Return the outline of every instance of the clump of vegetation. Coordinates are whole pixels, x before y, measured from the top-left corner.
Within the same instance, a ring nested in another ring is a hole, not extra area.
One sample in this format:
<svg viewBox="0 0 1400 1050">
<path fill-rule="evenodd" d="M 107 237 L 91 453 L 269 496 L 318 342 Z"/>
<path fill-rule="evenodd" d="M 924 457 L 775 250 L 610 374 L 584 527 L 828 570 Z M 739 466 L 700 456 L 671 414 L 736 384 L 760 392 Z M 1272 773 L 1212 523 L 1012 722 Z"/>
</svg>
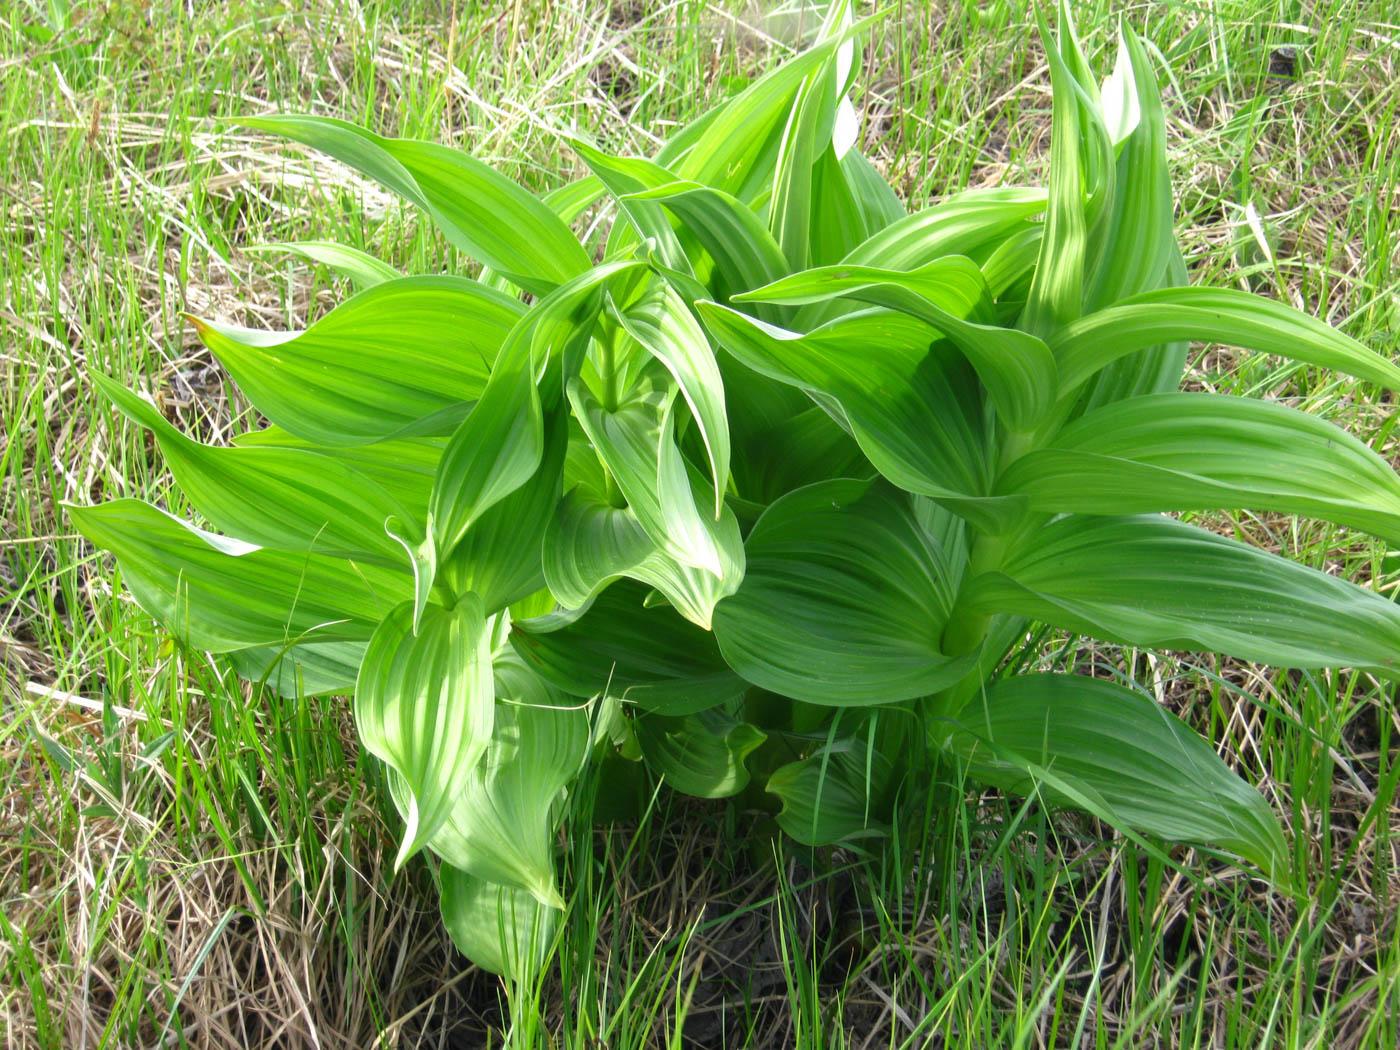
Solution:
<svg viewBox="0 0 1400 1050">
<path fill-rule="evenodd" d="M 1400 610 L 1372 592 L 1167 515 L 1239 507 L 1312 516 L 1391 539 L 1400 535 L 1400 480 L 1380 456 L 1340 429 L 1277 403 L 1179 391 L 1188 339 L 1219 340 L 1400 387 L 1400 368 L 1313 318 L 1243 292 L 1189 286 L 1174 235 L 1157 74 L 1141 42 L 1125 30 L 1114 72 L 1098 82 L 1062 10 L 1059 39 L 1043 28 L 1055 88 L 1050 187 L 969 192 L 911 216 L 855 145 L 856 20 L 835 3 L 813 48 L 677 132 L 653 159 L 615 156 L 573 139 L 592 174 L 539 200 L 463 152 L 303 115 L 248 120 L 333 155 L 422 208 L 453 244 L 485 265 L 480 276 L 401 276 L 361 252 L 318 244 L 303 250 L 350 275 L 362 291 L 303 332 L 269 334 L 197 320 L 200 335 L 269 424 L 220 449 L 186 438 L 143 398 L 105 376 L 94 379 L 123 415 L 153 431 L 178 485 L 213 533 L 135 499 L 67 509 L 78 529 L 117 557 L 125 583 L 143 607 L 191 647 L 227 654 L 239 673 L 287 695 L 353 691 L 360 740 L 385 764 L 405 824 L 399 864 L 425 848 L 438 858 L 444 922 L 469 958 L 504 975 L 526 976 L 545 958 L 563 899 L 555 871 L 555 836 L 587 768 L 606 797 L 642 762 L 677 790 L 708 798 L 743 796 L 803 845 L 872 844 L 922 809 L 934 761 L 957 760 L 974 779 L 1082 808 L 1127 831 L 1232 851 L 1286 889 L 1296 882 L 1278 819 L 1199 737 L 1131 684 L 1019 670 L 1034 623 L 1132 645 L 1208 650 L 1291 668 L 1351 667 L 1394 676 L 1400 649 Z M 604 197 L 618 214 L 597 262 L 569 224 Z"/>
</svg>

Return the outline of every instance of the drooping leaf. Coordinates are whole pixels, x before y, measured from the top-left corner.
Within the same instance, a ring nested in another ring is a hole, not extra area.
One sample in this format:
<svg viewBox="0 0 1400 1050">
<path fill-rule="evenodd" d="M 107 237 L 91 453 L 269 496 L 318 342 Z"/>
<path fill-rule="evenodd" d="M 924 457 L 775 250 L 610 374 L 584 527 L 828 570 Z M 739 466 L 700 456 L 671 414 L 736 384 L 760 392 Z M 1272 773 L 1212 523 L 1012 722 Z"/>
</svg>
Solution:
<svg viewBox="0 0 1400 1050">
<path fill-rule="evenodd" d="M 815 847 L 841 843 L 852 846 L 887 835 L 900 778 L 889 736 L 903 713 L 881 713 L 876 721 L 860 720 L 846 732 L 829 740 L 808 756 L 778 768 L 770 775 L 765 788 L 783 803 L 776 820 L 785 833 L 802 844 Z"/>
<path fill-rule="evenodd" d="M 728 664 L 755 685 L 804 701 L 838 706 L 888 703 L 929 694 L 954 682 L 971 666 L 976 654 L 954 659 L 943 655 L 938 644 L 953 601 L 947 557 L 919 519 L 911 497 L 882 483 L 840 480 L 815 484 L 782 497 L 767 510 L 746 539 L 747 568 L 743 585 L 715 608 L 715 633 Z"/>
<path fill-rule="evenodd" d="M 565 223 L 550 208 L 504 176 L 460 150 L 430 142 L 384 138 L 349 123 L 331 118 L 289 114 L 242 119 L 244 125 L 288 137 L 325 153 L 363 173 L 424 210 L 454 246 L 486 264 L 529 292 L 541 294 L 586 270 L 591 262 Z"/>
<path fill-rule="evenodd" d="M 611 473 L 638 522 L 660 550 L 683 565 L 704 570 L 723 579 L 724 564 L 711 529 L 697 507 L 689 475 L 674 436 L 674 401 L 677 390 L 673 382 L 654 368 L 637 382 L 613 410 L 606 409 L 577 378 L 568 385 L 568 396 L 581 425 Z"/>
<path fill-rule="evenodd" d="M 143 609 L 171 632 L 195 648 L 217 652 L 303 640 L 325 642 L 368 640 L 383 615 L 412 594 L 412 576 L 321 555 L 270 551 L 242 541 L 205 532 L 137 499 L 120 499 L 94 507 L 64 506 L 71 522 L 91 543 L 116 555 L 124 581 Z"/>
<path fill-rule="evenodd" d="M 906 313 L 934 327 L 956 345 L 978 373 L 999 412 L 1013 429 L 1030 429 L 1052 406 L 1057 382 L 1055 362 L 1047 345 L 1031 334 L 994 325 L 990 294 L 980 269 L 963 257 L 948 257 L 909 273 L 845 264 L 808 270 L 735 298 L 740 302 L 761 300 L 792 304 L 819 302 L 834 297 L 843 296 Z"/>
<path fill-rule="evenodd" d="M 411 513 L 375 482 L 340 460 L 301 449 L 270 447 L 219 448 L 204 445 L 183 435 L 149 402 L 105 375 L 91 373 L 94 384 L 129 419 L 153 432 L 168 466 L 185 496 L 215 528 L 244 541 L 277 550 L 304 551 L 363 559 L 395 567 L 404 564 L 403 552 L 385 532 L 384 522 L 391 517 L 411 518 Z"/>
<path fill-rule="evenodd" d="M 1010 677 L 993 685 L 964 710 L 948 742 L 968 763 L 972 777 L 1023 794 L 1040 790 L 1056 801 L 1085 809 L 1116 826 L 1145 832 L 1172 841 L 1219 846 L 1241 855 L 1277 879 L 1288 881 L 1288 855 L 1278 821 L 1263 797 L 1233 773 L 1197 733 L 1148 697 L 1117 684 L 1075 675 L 1033 674 Z"/>
<path fill-rule="evenodd" d="M 990 498 L 983 421 L 975 376 L 957 354 L 921 321 L 884 311 L 840 318 L 806 335 L 778 328 L 714 303 L 700 303 L 701 318 L 725 350 L 761 374 L 834 399 L 861 448 L 879 472 L 899 487 L 943 500 L 960 513 L 994 530 L 1019 516 L 1023 499 Z"/>
<path fill-rule="evenodd" d="M 571 695 L 587 698 L 606 693 L 645 710 L 670 715 L 683 715 L 712 707 L 743 694 L 749 686 L 726 665 L 713 636 L 667 608 L 644 608 L 646 586 L 622 580 L 601 591 L 581 617 L 561 628 L 540 632 L 531 623 L 515 624 L 510 638 L 526 665 Z"/>
<path fill-rule="evenodd" d="M 1028 495 L 1035 510 L 1063 513 L 1109 514 L 1243 508 L 1312 516 L 1361 529 L 1400 544 L 1400 478 L 1384 460 L 1356 438 L 1332 424 L 1277 403 L 1211 394 L 1175 393 L 1128 399 L 1101 407 L 1066 426 L 1047 447 L 1020 458 L 1001 477 L 997 491 Z"/>
<path fill-rule="evenodd" d="M 675 789 L 692 796 L 704 798 L 723 798 L 737 794 L 749 784 L 750 775 L 744 763 L 745 758 L 765 741 L 767 735 L 752 725 L 739 719 L 720 706 L 694 714 L 682 716 L 643 715 L 635 720 L 637 736 L 646 762 Z"/>
<path fill-rule="evenodd" d="M 332 242 L 311 240 L 295 242 L 272 242 L 265 244 L 244 246 L 244 250 L 254 252 L 283 252 L 293 254 L 312 262 L 324 265 L 333 271 L 351 279 L 359 291 L 403 276 L 399 271 L 371 255 L 358 249 Z"/>
<path fill-rule="evenodd" d="M 379 440 L 431 414 L 479 398 L 504 339 L 525 309 L 521 304 L 474 281 L 453 277 L 407 277 L 377 285 L 355 296 L 301 332 L 264 332 L 195 320 L 197 331 L 251 402 L 269 420 L 297 436 L 328 446 L 356 445 Z"/>
<path fill-rule="evenodd" d="M 570 492 L 557 507 L 544 535 L 544 574 L 551 591 L 566 608 L 580 608 L 588 604 L 598 592 L 620 577 L 629 577 L 654 587 L 687 619 L 708 631 L 716 603 L 736 590 L 743 578 L 744 552 L 738 521 L 727 505 L 717 523 L 705 523 L 720 557 L 721 574 L 683 564 L 656 545 L 630 509 L 615 507 L 583 486 Z"/>
<path fill-rule="evenodd" d="M 440 868 L 441 893 L 440 904 L 443 921 L 454 944 L 473 963 L 516 983 L 533 981 L 543 965 L 553 944 L 559 912 L 543 905 L 527 892 L 483 881 L 449 865 Z"/>
<path fill-rule="evenodd" d="M 901 218 L 875 233 L 853 250 L 843 262 L 849 265 L 876 266 L 888 270 L 911 271 L 945 257 L 954 255 L 975 257 L 989 246 L 999 243 L 1017 231 L 1029 228 L 1030 218 L 1046 209 L 1047 195 L 1044 189 L 1008 187 L 965 191 L 928 208 Z"/>
<path fill-rule="evenodd" d="M 276 447 L 308 450 L 346 464 L 384 489 L 401 505 L 409 511 L 409 521 L 425 521 L 434 477 L 447 440 L 440 437 L 419 437 L 388 439 L 363 445 L 327 447 L 294 435 L 282 428 L 273 426 L 236 435 L 231 439 L 234 447 Z M 460 419 L 448 428 L 449 433 L 460 423 Z"/>
<path fill-rule="evenodd" d="M 1400 367 L 1325 323 L 1275 301 L 1237 290 L 1196 287 L 1165 288 L 1144 293 L 1082 318 L 1057 333 L 1048 342 L 1059 366 L 1061 397 L 1072 392 L 1109 362 L 1144 347 L 1181 340 L 1194 340 L 1235 345 L 1347 373 L 1392 389 L 1400 389 Z"/>
<path fill-rule="evenodd" d="M 491 740 L 495 706 L 489 628 L 479 597 L 467 593 L 450 610 L 430 603 L 415 626 L 415 609 L 410 601 L 397 606 L 378 626 L 364 654 L 356 686 L 355 723 L 363 745 L 398 775 L 405 791 L 406 829 L 395 863 L 398 868 L 443 827 L 459 797 L 468 788 L 476 766 Z"/>
<path fill-rule="evenodd" d="M 588 712 L 580 704 L 547 688 L 542 682 L 521 683 L 534 674 L 517 664 L 496 682 L 499 696 L 491 740 L 482 758 L 455 797 L 443 824 L 426 844 L 449 864 L 480 879 L 524 890 L 546 907 L 562 908 L 564 903 L 556 883 L 553 843 L 557 802 L 565 788 L 578 775 L 589 744 Z"/>
<path fill-rule="evenodd" d="M 481 514 L 442 563 L 440 574 L 454 593 L 473 592 L 480 596 L 488 616 L 537 591 L 544 585 L 542 546 L 546 528 L 560 498 L 567 440 L 567 420 L 560 410 L 545 422 L 545 441 L 540 463 L 534 474 L 519 487 Z"/>
<path fill-rule="evenodd" d="M 770 283 L 789 271 L 781 248 L 756 213 L 729 194 L 694 182 L 676 181 L 634 194 L 635 199 L 656 202 L 674 214 L 714 261 L 713 283 L 717 298 L 723 301 L 738 293 Z M 781 310 L 767 307 L 767 319 L 776 320 Z M 759 304 L 762 316 L 764 304 Z"/>
<path fill-rule="evenodd" d="M 364 642 L 305 643 L 292 646 L 267 646 L 229 651 L 228 657 L 237 674 L 250 681 L 263 683 L 277 695 L 290 698 L 308 697 L 328 693 L 349 693 L 353 690 L 366 646 Z"/>
<path fill-rule="evenodd" d="M 989 613 L 1012 613 L 1111 641 L 1168 649 L 1202 649 L 1289 668 L 1351 667 L 1400 676 L 1400 606 L 1348 582 L 1172 519 L 1152 515 L 1103 518 L 1074 515 L 1056 520 L 1013 546 L 1000 570 L 986 573 L 968 583 L 968 606 Z"/>
<path fill-rule="evenodd" d="M 480 517 L 537 473 L 544 451 L 543 413 L 539 393 L 530 370 L 530 347 L 523 334 L 516 332 L 474 409 L 452 436 L 439 463 L 430 503 L 436 547 L 445 558 Z"/>
<path fill-rule="evenodd" d="M 688 405 L 704 442 L 715 490 L 714 517 L 719 519 L 724 492 L 729 482 L 730 444 L 723 381 L 707 336 L 678 294 L 662 282 L 653 282 L 645 294 L 616 315 L 624 330 L 668 370 Z"/>
</svg>

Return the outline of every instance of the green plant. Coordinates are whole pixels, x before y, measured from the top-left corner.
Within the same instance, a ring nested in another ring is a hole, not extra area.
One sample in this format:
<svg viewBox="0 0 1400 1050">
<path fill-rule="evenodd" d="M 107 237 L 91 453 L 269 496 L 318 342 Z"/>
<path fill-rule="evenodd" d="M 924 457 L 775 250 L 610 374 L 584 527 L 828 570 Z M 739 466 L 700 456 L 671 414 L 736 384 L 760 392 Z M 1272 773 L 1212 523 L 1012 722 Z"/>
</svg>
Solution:
<svg viewBox="0 0 1400 1050">
<path fill-rule="evenodd" d="M 106 376 L 93 378 L 127 418 L 151 430 L 188 502 L 218 534 L 201 531 L 139 500 L 68 509 L 80 531 L 116 554 L 126 585 L 149 612 L 192 647 L 226 654 L 237 673 L 285 694 L 355 691 L 356 724 L 406 819 L 400 863 L 425 846 L 439 857 L 444 919 L 464 953 L 500 973 L 528 973 L 542 959 L 560 905 L 553 837 L 585 768 L 605 801 L 642 761 L 689 794 L 773 799 L 777 826 L 802 844 L 859 843 L 895 829 L 936 755 L 956 756 L 976 779 L 1080 806 L 1127 830 L 1232 850 L 1286 886 L 1294 880 L 1272 811 L 1186 727 L 1135 689 L 1085 677 L 1008 672 L 1036 621 L 1129 645 L 1199 648 L 1290 667 L 1347 667 L 1394 675 L 1400 612 L 1376 594 L 1163 515 L 1238 507 L 1310 515 L 1390 539 L 1400 534 L 1400 481 L 1380 457 L 1339 429 L 1279 404 L 1178 392 L 1188 338 L 1226 341 L 1397 387 L 1400 369 L 1314 319 L 1246 293 L 1189 287 L 1173 235 L 1157 77 L 1140 42 L 1125 33 L 1115 73 L 1098 86 L 1064 17 L 1058 44 L 1045 32 L 1055 94 L 1050 189 L 970 192 L 910 217 L 854 145 L 855 22 L 838 2 L 811 50 L 677 133 L 652 160 L 615 157 L 574 141 L 593 174 L 538 200 L 458 150 L 379 137 L 335 120 L 290 116 L 247 121 L 328 152 L 422 207 L 454 245 L 489 268 L 478 277 L 399 276 L 364 254 L 320 244 L 299 250 L 346 272 L 363 291 L 301 333 L 269 334 L 196 321 L 202 337 L 268 424 L 219 449 L 187 439 L 150 403 Z M 597 265 L 568 225 L 603 196 L 618 209 Z"/>
</svg>

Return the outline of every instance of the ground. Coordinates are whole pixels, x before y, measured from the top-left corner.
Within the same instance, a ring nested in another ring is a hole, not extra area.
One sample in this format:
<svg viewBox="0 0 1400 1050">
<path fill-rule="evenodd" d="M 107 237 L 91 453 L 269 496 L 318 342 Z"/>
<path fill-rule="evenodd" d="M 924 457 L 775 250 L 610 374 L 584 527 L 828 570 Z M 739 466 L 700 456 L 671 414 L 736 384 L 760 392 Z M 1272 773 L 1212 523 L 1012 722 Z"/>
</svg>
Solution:
<svg viewBox="0 0 1400 1050">
<path fill-rule="evenodd" d="M 181 312 L 264 328 L 303 327 L 348 291 L 324 272 L 256 246 L 311 237 L 353 243 L 411 272 L 470 267 L 409 210 L 337 166 L 218 118 L 300 109 L 460 145 L 541 192 L 581 171 L 552 129 L 577 126 L 617 149 L 646 153 L 675 125 L 792 52 L 813 19 L 791 5 L 563 0 L 177 4 L 35 1 L 0 10 L 0 669 L 0 1012 L 7 1047 L 521 1046 L 1394 1047 L 1400 1037 L 1399 837 L 1394 689 L 1357 674 L 1285 674 L 1186 654 L 1092 648 L 1049 634 L 1029 660 L 1128 669 L 1204 733 L 1282 814 L 1311 898 L 1296 905 L 1228 862 L 1187 850 L 1145 851 L 1083 819 L 951 784 L 925 835 L 892 857 L 764 855 L 731 837 L 735 817 L 722 805 L 684 803 L 662 792 L 643 823 L 573 830 L 563 846 L 572 902 L 556 965 L 507 1009 L 500 983 L 456 955 L 441 930 L 425 865 L 391 878 L 395 827 L 341 700 L 255 701 L 222 662 L 172 647 L 113 582 L 112 565 L 75 536 L 57 503 L 139 494 L 181 507 L 152 446 L 97 399 L 86 374 L 97 367 L 149 391 L 187 431 L 220 441 L 247 411 Z M 1400 352 L 1400 25 L 1388 0 L 1075 1 L 1085 47 L 1106 63 L 1119 17 L 1139 28 L 1163 63 L 1179 233 L 1196 281 L 1258 290 L 1310 311 L 1392 357 Z M 964 187 L 1039 181 L 1048 153 L 1049 81 L 1026 1 L 897 3 L 872 28 L 864 48 L 864 146 L 914 208 Z M 1193 386 L 1284 399 L 1341 423 L 1396 461 L 1391 393 L 1219 346 L 1198 348 Z M 1386 591 L 1400 569 L 1376 543 L 1331 527 L 1245 515 L 1211 524 Z"/>
</svg>

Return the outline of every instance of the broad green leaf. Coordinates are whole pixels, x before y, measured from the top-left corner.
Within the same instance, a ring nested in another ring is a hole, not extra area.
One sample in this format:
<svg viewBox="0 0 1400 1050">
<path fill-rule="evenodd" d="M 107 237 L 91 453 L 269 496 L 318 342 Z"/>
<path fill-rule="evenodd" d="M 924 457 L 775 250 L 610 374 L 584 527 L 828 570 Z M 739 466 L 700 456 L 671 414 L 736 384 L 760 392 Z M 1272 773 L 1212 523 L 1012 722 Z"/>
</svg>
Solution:
<svg viewBox="0 0 1400 1050">
<path fill-rule="evenodd" d="M 729 194 L 694 182 L 676 181 L 633 195 L 640 200 L 656 201 L 677 217 L 714 261 L 714 286 L 716 297 L 723 301 L 738 293 L 772 282 L 789 271 L 781 248 L 756 213 Z M 760 303 L 760 309 L 768 311 L 765 319 L 776 320 L 783 311 Z"/>
<path fill-rule="evenodd" d="M 195 648 L 217 652 L 260 646 L 281 645 L 300 640 L 327 642 L 368 640 L 383 615 L 413 593 L 411 576 L 321 555 L 264 550 L 252 544 L 202 531 L 142 501 L 124 498 L 93 507 L 64 506 L 71 522 L 91 543 L 115 554 L 125 583 L 143 609 L 168 630 Z"/>
<path fill-rule="evenodd" d="M 562 908 L 564 903 L 556 884 L 553 841 L 556 806 L 566 786 L 575 779 L 586 756 L 589 742 L 588 714 L 584 707 L 539 685 L 528 700 L 506 701 L 511 683 L 505 683 L 507 691 L 497 706 L 491 741 L 486 752 L 456 796 L 445 821 L 426 844 L 446 862 L 480 879 L 524 890 L 546 907 Z M 516 674 L 530 674 L 521 667 Z"/>
<path fill-rule="evenodd" d="M 761 374 L 835 399 L 856 441 L 877 470 L 900 488 L 943 500 L 961 514 L 993 531 L 1018 517 L 1023 499 L 988 499 L 989 483 L 977 379 L 959 355 L 921 321 L 895 313 L 873 312 L 842 317 L 806 335 L 778 328 L 712 302 L 697 303 L 703 321 L 725 350 Z"/>
<path fill-rule="evenodd" d="M 430 603 L 415 626 L 415 609 L 410 601 L 397 606 L 378 626 L 365 652 L 356 685 L 355 723 L 363 745 L 398 775 L 406 792 L 406 830 L 395 862 L 398 868 L 445 825 L 491 739 L 495 707 L 489 629 L 479 598 L 468 593 L 450 610 Z"/>
<path fill-rule="evenodd" d="M 399 271 L 371 255 L 358 249 L 332 242 L 311 240 L 295 242 L 276 242 L 245 246 L 243 250 L 255 253 L 283 252 L 293 254 L 312 262 L 324 265 L 333 271 L 352 280 L 359 291 L 403 276 Z"/>
<path fill-rule="evenodd" d="M 1098 244 L 1087 275 L 1085 308 L 1093 311 L 1130 296 L 1159 287 L 1175 246 L 1170 178 L 1166 162 L 1166 127 L 1155 72 L 1141 42 L 1130 31 L 1121 33 L 1117 78 L 1126 97 L 1115 102 L 1117 121 L 1134 123 L 1118 154 L 1113 203 L 1106 218 L 1105 235 Z"/>
<path fill-rule="evenodd" d="M 697 252 L 687 250 L 670 219 L 658 204 L 635 194 L 676 181 L 676 175 L 655 162 L 641 158 L 613 156 L 576 137 L 565 137 L 567 141 L 614 197 L 638 239 L 653 241 L 663 265 L 685 276 L 695 277 L 692 255 Z M 620 226 L 614 229 L 609 242 L 609 256 L 615 255 L 619 245 Z"/>
<path fill-rule="evenodd" d="M 1055 362 L 1048 347 L 1033 335 L 996 325 L 989 290 L 979 268 L 965 257 L 948 257 L 907 273 L 846 264 L 809 270 L 736 297 L 741 302 L 760 300 L 792 304 L 810 303 L 843 296 L 906 313 L 934 327 L 956 345 L 977 372 L 998 411 L 1012 429 L 1026 430 L 1042 419 L 1053 405 L 1057 382 Z"/>
<path fill-rule="evenodd" d="M 923 525 L 910 496 L 881 483 L 840 480 L 815 484 L 785 496 L 767 510 L 746 539 L 746 576 L 738 591 L 715 608 L 715 633 L 728 664 L 746 679 L 773 692 L 814 703 L 844 706 L 889 703 L 925 695 L 952 684 L 970 667 L 977 654 L 954 660 L 943 655 L 938 644 L 953 601 L 947 557 Z"/>
<path fill-rule="evenodd" d="M 245 395 L 265 417 L 295 435 L 328 446 L 363 444 L 384 438 L 430 414 L 479 397 L 501 345 L 525 308 L 519 303 L 468 279 L 441 276 L 402 278 L 380 284 L 352 298 L 301 332 L 265 332 L 194 320 L 201 339 L 214 352 Z"/>
<path fill-rule="evenodd" d="M 910 271 L 950 255 L 975 256 L 982 250 L 1029 226 L 1031 217 L 1045 210 L 1047 202 L 1046 190 L 1008 187 L 985 190 L 968 190 L 923 210 L 901 218 L 875 233 L 851 252 L 844 262 L 850 265 L 876 266 L 887 270 Z"/>
<path fill-rule="evenodd" d="M 1277 302 L 1237 290 L 1182 286 L 1147 292 L 1084 317 L 1055 334 L 1049 344 L 1059 366 L 1061 397 L 1068 395 L 1110 362 L 1141 348 L 1182 340 L 1221 343 L 1278 355 L 1348 374 L 1393 389 L 1400 389 L 1400 367 L 1323 322 Z"/>
<path fill-rule="evenodd" d="M 850 187 L 862 211 L 867 230 L 873 235 L 908 217 L 908 213 L 903 203 L 885 179 L 865 156 L 853 148 L 840 157 L 840 163 Z"/>
<path fill-rule="evenodd" d="M 1315 517 L 1354 527 L 1400 545 L 1400 479 L 1389 464 L 1359 440 L 1334 425 L 1283 405 L 1240 397 L 1175 392 L 1134 398 L 1106 405 L 1067 425 L 1047 447 L 1020 458 L 1001 477 L 997 491 L 1028 495 L 1035 510 L 1063 513 L 1116 514 L 1141 512 L 1247 508 Z"/>
<path fill-rule="evenodd" d="M 636 732 L 646 762 L 674 789 L 700 798 L 722 798 L 736 795 L 748 785 L 750 777 L 744 761 L 766 738 L 766 733 L 717 707 L 695 714 L 683 716 L 643 715 L 635 720 Z"/>
<path fill-rule="evenodd" d="M 646 586 L 621 580 L 601 592 L 581 617 L 560 629 L 537 633 L 529 622 L 516 624 L 510 639 L 526 665 L 569 694 L 585 698 L 607 694 L 643 709 L 672 716 L 698 712 L 742 695 L 749 686 L 726 665 L 713 636 L 666 608 L 643 608 Z"/>
<path fill-rule="evenodd" d="M 1275 878 L 1287 879 L 1288 855 L 1278 820 L 1262 796 L 1238 777 L 1196 732 L 1146 696 L 1113 683 L 1075 675 L 1033 674 L 1010 677 L 991 686 L 964 710 L 948 744 L 968 762 L 972 777 L 1024 795 L 1039 789 L 1055 800 L 1087 809 L 1107 822 L 1174 841 L 1222 847 L 1247 858 Z"/>
<path fill-rule="evenodd" d="M 989 572 L 969 582 L 966 599 L 970 608 L 987 613 L 1011 613 L 1111 641 L 1164 649 L 1201 649 L 1287 668 L 1351 667 L 1400 676 L 1400 606 L 1358 586 L 1176 520 L 1153 515 L 1105 518 L 1066 516 L 1030 534 L 1010 551 L 1000 571 Z"/>
<path fill-rule="evenodd" d="M 796 95 L 781 138 L 775 166 L 773 187 L 769 203 L 769 225 L 775 241 L 780 244 L 790 269 L 803 270 L 811 264 L 811 237 L 813 222 L 813 168 L 819 154 L 829 144 L 821 139 L 828 137 L 836 109 L 835 70 L 831 64 L 823 64 L 806 77 Z"/>
<path fill-rule="evenodd" d="M 778 768 L 770 775 L 765 788 L 783 803 L 776 819 L 785 833 L 802 844 L 815 847 L 839 843 L 856 844 L 864 840 L 884 837 L 888 832 L 899 774 L 891 757 L 897 748 L 885 746 L 895 719 L 903 717 L 903 712 L 886 712 L 880 718 L 891 726 L 863 722 L 847 735 L 834 738 L 808 756 Z"/>
<path fill-rule="evenodd" d="M 748 202 L 771 186 L 787 117 L 806 77 L 834 59 L 838 41 L 828 40 L 775 68 L 717 110 L 681 156 L 666 164 L 682 178 L 713 187 Z"/>
<path fill-rule="evenodd" d="M 539 393 L 530 370 L 530 348 L 525 334 L 515 333 L 475 407 L 453 435 L 438 466 L 430 503 L 435 543 L 440 557 L 445 559 L 477 520 L 536 474 L 544 452 L 543 413 Z"/>
<path fill-rule="evenodd" d="M 231 440 L 235 447 L 278 447 L 308 450 L 343 463 L 370 479 L 385 490 L 409 512 L 410 521 L 425 521 L 434 477 L 446 443 L 446 438 L 424 437 L 389 439 L 364 445 L 327 447 L 308 441 L 274 425 L 234 436 Z"/>
<path fill-rule="evenodd" d="M 565 608 L 585 607 L 604 587 L 621 577 L 630 577 L 654 587 L 687 619 L 708 631 L 716 603 L 736 590 L 743 578 L 744 550 L 737 518 L 726 506 L 718 523 L 705 523 L 719 553 L 722 572 L 718 577 L 706 570 L 683 565 L 656 545 L 630 509 L 614 507 L 582 486 L 571 491 L 556 508 L 543 538 L 544 577 L 552 593 Z"/>
<path fill-rule="evenodd" d="M 1019 322 L 1025 331 L 1044 338 L 1078 317 L 1082 311 L 1087 231 L 1083 169 L 1086 163 L 1081 146 L 1081 110 L 1078 97 L 1080 90 L 1058 47 L 1052 44 L 1043 17 L 1037 11 L 1052 81 L 1052 135 L 1049 180 L 1049 197 L 1044 236 L 1029 299 Z"/>
<path fill-rule="evenodd" d="M 715 491 L 714 518 L 720 517 L 724 492 L 729 483 L 730 443 L 722 378 L 707 336 L 681 298 L 663 282 L 658 281 L 638 300 L 616 315 L 627 333 L 670 372 L 687 404 L 704 441 Z"/>
<path fill-rule="evenodd" d="M 569 383 L 568 395 L 577 419 L 604 461 L 640 525 L 661 551 L 685 566 L 702 569 L 722 579 L 725 567 L 713 534 L 703 514 L 698 510 L 686 466 L 674 438 L 674 413 L 675 387 L 668 376 L 663 380 L 653 372 L 638 382 L 613 411 L 607 410 L 577 378 Z"/>
<path fill-rule="evenodd" d="M 413 140 L 384 138 L 338 119 L 289 114 L 242 119 L 241 124 L 288 137 L 325 153 L 363 173 L 427 212 L 451 243 L 529 292 L 541 294 L 586 270 L 591 262 L 565 223 L 549 207 L 493 169 L 461 151 L 438 144 Z"/>
<path fill-rule="evenodd" d="M 836 264 L 867 239 L 869 232 L 862 204 L 848 178 L 845 165 L 838 159 L 834 148 L 826 148 L 817 158 L 813 173 L 813 200 L 810 237 L 810 259 L 813 266 Z"/>
<path fill-rule="evenodd" d="M 293 699 L 329 693 L 350 694 L 353 690 L 366 646 L 364 642 L 331 642 L 281 646 L 267 646 L 229 651 L 228 656 L 236 674 L 250 681 L 263 683 L 277 695 Z"/>
<path fill-rule="evenodd" d="M 542 543 L 546 528 L 560 499 L 567 438 L 567 421 L 563 413 L 557 410 L 545 424 L 545 441 L 540 463 L 534 474 L 519 487 L 481 513 L 439 568 L 442 578 L 454 593 L 474 592 L 480 596 L 487 614 L 492 615 L 543 587 Z"/>
<path fill-rule="evenodd" d="M 443 922 L 455 946 L 476 965 L 516 983 L 532 982 L 543 966 L 554 942 L 559 911 L 542 905 L 527 892 L 483 881 L 449 865 L 440 868 L 440 905 Z"/>
<path fill-rule="evenodd" d="M 221 448 L 202 445 L 181 433 L 149 402 L 109 377 L 91 372 L 93 383 L 127 418 L 153 432 L 168 467 L 186 498 L 216 529 L 250 543 L 277 550 L 314 551 L 321 554 L 359 558 L 394 567 L 404 564 L 403 552 L 385 532 L 384 522 L 391 517 L 411 518 L 411 513 L 375 482 L 339 460 L 301 449 L 269 447 Z"/>
</svg>

